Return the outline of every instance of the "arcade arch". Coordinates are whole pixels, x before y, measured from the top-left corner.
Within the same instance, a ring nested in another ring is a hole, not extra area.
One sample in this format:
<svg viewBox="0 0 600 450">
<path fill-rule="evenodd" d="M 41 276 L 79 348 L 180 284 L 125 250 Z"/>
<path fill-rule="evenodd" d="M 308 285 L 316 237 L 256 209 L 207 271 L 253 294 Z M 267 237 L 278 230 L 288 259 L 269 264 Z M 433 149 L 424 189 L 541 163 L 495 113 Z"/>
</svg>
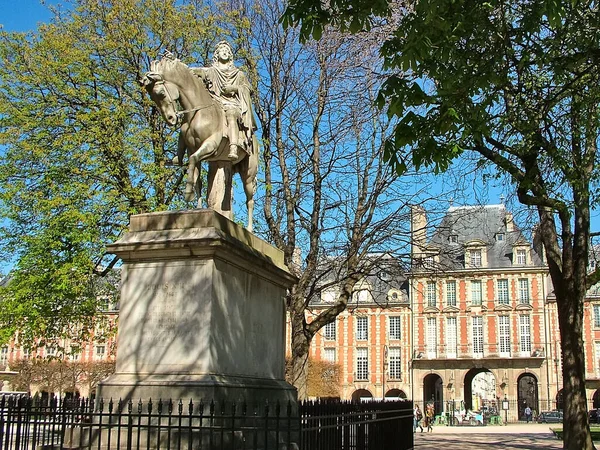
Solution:
<svg viewBox="0 0 600 450">
<path fill-rule="evenodd" d="M 529 373 L 525 373 L 519 376 L 517 384 L 518 384 L 518 419 L 523 421 L 525 416 L 524 411 L 528 405 L 533 411 L 539 412 L 538 391 L 538 381 L 534 374 Z"/>
<path fill-rule="evenodd" d="M 358 390 L 354 391 L 351 398 L 353 402 L 358 402 L 363 398 L 373 398 L 373 396 L 371 392 L 365 389 L 356 389 Z"/>
<path fill-rule="evenodd" d="M 435 415 L 442 413 L 443 409 L 443 382 L 441 377 L 437 374 L 432 373 L 424 377 L 423 384 L 423 406 L 433 402 L 435 410 Z"/>
</svg>

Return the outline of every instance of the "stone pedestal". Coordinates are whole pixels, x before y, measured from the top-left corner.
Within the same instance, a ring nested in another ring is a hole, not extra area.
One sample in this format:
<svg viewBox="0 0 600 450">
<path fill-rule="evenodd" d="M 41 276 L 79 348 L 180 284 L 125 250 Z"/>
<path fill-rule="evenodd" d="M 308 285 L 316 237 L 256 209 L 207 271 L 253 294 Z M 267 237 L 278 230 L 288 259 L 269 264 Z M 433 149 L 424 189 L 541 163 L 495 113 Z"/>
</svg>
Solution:
<svg viewBox="0 0 600 450">
<path fill-rule="evenodd" d="M 284 379 L 285 315 L 284 295 L 294 279 L 285 266 L 281 252 L 211 209 L 136 215 L 131 217 L 130 231 L 107 249 L 123 260 L 116 373 L 99 384 L 97 398 L 144 400 L 171 399 L 217 401 L 258 403 L 296 400 L 296 391 Z"/>
</svg>

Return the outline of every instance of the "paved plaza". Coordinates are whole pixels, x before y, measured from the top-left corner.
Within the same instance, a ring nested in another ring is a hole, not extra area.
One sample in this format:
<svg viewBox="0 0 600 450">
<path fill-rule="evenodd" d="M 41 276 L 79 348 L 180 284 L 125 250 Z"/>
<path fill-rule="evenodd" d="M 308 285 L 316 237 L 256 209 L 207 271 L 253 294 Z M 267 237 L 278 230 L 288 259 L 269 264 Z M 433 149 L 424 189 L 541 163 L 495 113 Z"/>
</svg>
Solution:
<svg viewBox="0 0 600 450">
<path fill-rule="evenodd" d="M 499 426 L 473 427 L 463 426 L 458 427 L 436 426 L 431 433 L 416 431 L 415 436 L 415 450 L 481 450 L 486 449 L 523 450 L 562 449 L 562 441 L 557 439 L 549 428 L 561 425 L 549 424 L 513 424 L 515 425 Z"/>
</svg>

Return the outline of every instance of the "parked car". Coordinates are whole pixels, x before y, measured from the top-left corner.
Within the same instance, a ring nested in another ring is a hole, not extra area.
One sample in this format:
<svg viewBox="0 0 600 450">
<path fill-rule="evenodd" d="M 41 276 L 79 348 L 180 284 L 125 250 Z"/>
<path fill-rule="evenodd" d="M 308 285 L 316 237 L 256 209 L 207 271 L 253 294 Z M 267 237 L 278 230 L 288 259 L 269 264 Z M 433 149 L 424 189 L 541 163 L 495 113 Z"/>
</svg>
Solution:
<svg viewBox="0 0 600 450">
<path fill-rule="evenodd" d="M 562 423 L 563 421 L 563 412 L 561 411 L 544 411 L 539 414 L 537 420 L 540 423 Z"/>
<path fill-rule="evenodd" d="M 600 408 L 596 409 L 594 409 L 589 411 L 589 423 L 592 424 L 600 424 Z"/>
</svg>

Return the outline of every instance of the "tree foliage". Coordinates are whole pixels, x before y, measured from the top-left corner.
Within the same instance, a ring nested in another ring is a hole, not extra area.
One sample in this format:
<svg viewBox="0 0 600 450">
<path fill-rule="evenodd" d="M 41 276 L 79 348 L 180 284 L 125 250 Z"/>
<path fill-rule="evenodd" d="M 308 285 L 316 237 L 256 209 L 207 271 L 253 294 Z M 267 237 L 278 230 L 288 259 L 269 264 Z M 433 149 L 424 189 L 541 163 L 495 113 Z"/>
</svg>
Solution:
<svg viewBox="0 0 600 450">
<path fill-rule="evenodd" d="M 307 396 L 311 398 L 339 398 L 341 394 L 340 390 L 341 382 L 341 366 L 337 363 L 309 358 L 307 365 Z M 292 359 L 286 358 L 286 380 L 291 383 L 294 381 Z"/>
<path fill-rule="evenodd" d="M 12 371 L 18 372 L 17 376 L 11 380 L 11 388 L 16 391 L 31 392 L 35 388 L 41 391 L 60 393 L 76 393 L 80 387 L 85 385 L 91 394 L 99 382 L 115 371 L 115 363 L 111 361 L 90 361 L 84 362 L 53 358 L 18 359 L 10 365 Z"/>
<path fill-rule="evenodd" d="M 166 166 L 176 153 L 177 135 L 166 127 L 149 98 L 137 82 L 152 61 L 167 48 L 188 63 L 204 63 L 211 48 L 218 39 L 229 36 L 235 41 L 236 30 L 243 26 L 238 17 L 229 16 L 200 1 L 110 0 L 106 1 L 74 0 L 67 9 L 58 12 L 51 23 L 41 25 L 37 32 L 28 34 L 0 32 L 0 207 L 0 251 L 4 259 L 15 264 L 9 280 L 1 290 L 0 339 L 6 341 L 21 329 L 23 339 L 37 335 L 58 336 L 71 333 L 73 322 L 79 320 L 85 328 L 99 307 L 94 277 L 116 262 L 104 254 L 105 245 L 117 239 L 128 223 L 129 215 L 185 206 L 181 186 L 183 172 Z"/>
<path fill-rule="evenodd" d="M 314 35 L 328 23 L 343 27 L 357 16 L 358 23 L 369 26 L 380 21 L 396 23 L 379 49 L 390 72 L 380 92 L 377 104 L 398 120 L 393 136 L 386 144 L 385 157 L 400 174 L 411 164 L 444 172 L 457 157 L 467 152 L 478 156 L 480 166 L 509 175 L 520 201 L 538 214 L 540 231 L 557 300 L 561 333 L 565 403 L 565 449 L 588 449 L 593 447 L 586 423 L 586 398 L 582 332 L 583 302 L 587 289 L 599 280 L 600 273 L 587 274 L 590 237 L 590 211 L 597 204 L 598 172 L 598 144 L 600 93 L 598 85 L 600 36 L 598 3 L 589 1 L 559 2 L 552 0 L 511 1 L 421 0 L 400 5 L 396 2 L 342 2 L 353 7 L 342 11 L 339 2 L 292 1 L 287 12 L 287 23 L 302 21 L 303 36 Z"/>
</svg>

